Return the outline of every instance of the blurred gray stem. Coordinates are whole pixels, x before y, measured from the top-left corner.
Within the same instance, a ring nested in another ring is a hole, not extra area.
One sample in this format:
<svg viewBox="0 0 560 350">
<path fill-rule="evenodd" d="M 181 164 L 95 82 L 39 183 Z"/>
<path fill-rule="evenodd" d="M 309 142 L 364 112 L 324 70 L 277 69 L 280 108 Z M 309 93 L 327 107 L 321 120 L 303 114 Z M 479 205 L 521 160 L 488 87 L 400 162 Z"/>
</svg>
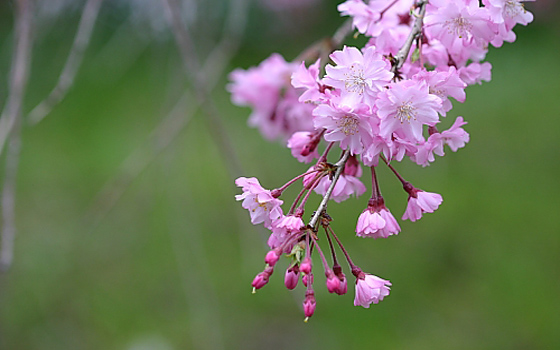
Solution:
<svg viewBox="0 0 560 350">
<path fill-rule="evenodd" d="M 99 11 L 101 4 L 103 0 L 88 0 L 84 8 L 72 47 L 68 56 L 67 60 L 56 85 L 47 97 L 42 101 L 29 113 L 28 120 L 33 125 L 37 124 L 47 116 L 56 105 L 62 101 L 73 84 L 77 72 L 82 62 L 85 51 L 88 46 Z"/>
<path fill-rule="evenodd" d="M 15 186 L 18 160 L 19 156 L 19 127 L 22 105 L 29 74 L 32 46 L 32 0 L 18 0 L 16 4 L 15 27 L 15 48 L 12 58 L 12 67 L 10 75 L 9 95 L 0 119 L 0 155 L 9 137 L 11 141 L 10 150 L 6 160 L 6 171 L 2 196 L 2 215 L 3 219 L 1 241 L 0 264 L 3 269 L 7 269 L 11 264 L 13 257 L 13 245 L 15 234 Z"/>
</svg>

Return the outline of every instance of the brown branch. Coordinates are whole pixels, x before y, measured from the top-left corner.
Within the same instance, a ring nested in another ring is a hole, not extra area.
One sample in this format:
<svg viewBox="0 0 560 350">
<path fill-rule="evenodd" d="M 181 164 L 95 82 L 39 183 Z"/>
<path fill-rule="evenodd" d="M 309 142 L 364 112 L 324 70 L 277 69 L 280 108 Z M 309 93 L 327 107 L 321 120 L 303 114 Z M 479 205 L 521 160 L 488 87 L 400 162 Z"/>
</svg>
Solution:
<svg viewBox="0 0 560 350">
<path fill-rule="evenodd" d="M 420 8 L 418 15 L 415 15 L 416 18 L 412 29 L 404 44 L 398 52 L 394 59 L 393 65 L 391 70 L 394 74 L 402 67 L 408 56 L 412 45 L 414 40 L 421 34 L 424 16 L 426 11 L 426 5 L 428 4 L 428 0 L 420 0 L 416 5 L 417 8 Z"/>
<path fill-rule="evenodd" d="M 101 4 L 103 0 L 88 0 L 84 8 L 72 47 L 68 56 L 67 60 L 56 85 L 47 97 L 42 101 L 29 113 L 28 118 L 30 124 L 34 125 L 38 123 L 51 112 L 54 107 L 63 100 L 66 95 L 73 84 L 77 72 L 82 62 L 85 51 L 89 43 Z"/>
</svg>

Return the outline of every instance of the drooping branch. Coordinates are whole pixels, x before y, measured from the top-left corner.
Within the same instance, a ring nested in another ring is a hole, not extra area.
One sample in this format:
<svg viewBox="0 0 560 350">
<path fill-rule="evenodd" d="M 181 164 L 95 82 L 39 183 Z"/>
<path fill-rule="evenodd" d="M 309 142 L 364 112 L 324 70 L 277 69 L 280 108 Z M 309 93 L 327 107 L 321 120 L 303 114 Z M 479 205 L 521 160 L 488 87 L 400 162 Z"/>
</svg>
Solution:
<svg viewBox="0 0 560 350">
<path fill-rule="evenodd" d="M 28 80 L 31 59 L 32 41 L 32 0 L 18 0 L 16 3 L 15 38 L 14 52 L 12 58 L 8 97 L 0 118 L 0 156 L 7 141 L 17 120 L 21 114 L 22 105 Z"/>
<path fill-rule="evenodd" d="M 2 226 L 0 258 L 0 267 L 4 270 L 8 269 L 13 259 L 13 250 L 15 235 L 15 189 L 17 169 L 19 161 L 21 111 L 29 74 L 31 60 L 32 42 L 32 0 L 18 0 L 16 4 L 15 35 L 14 53 L 12 59 L 8 100 L 0 117 L 0 155 L 8 139 L 10 139 L 9 154 L 7 155 L 3 190 L 2 195 Z"/>
<path fill-rule="evenodd" d="M 62 101 L 73 84 L 75 77 L 83 59 L 85 51 L 88 46 L 99 11 L 101 4 L 103 0 L 88 0 L 83 10 L 74 41 L 66 62 L 56 85 L 47 97 L 41 102 L 30 112 L 28 117 L 29 121 L 32 125 L 39 123 L 43 118 L 47 116 L 56 105 Z"/>
</svg>

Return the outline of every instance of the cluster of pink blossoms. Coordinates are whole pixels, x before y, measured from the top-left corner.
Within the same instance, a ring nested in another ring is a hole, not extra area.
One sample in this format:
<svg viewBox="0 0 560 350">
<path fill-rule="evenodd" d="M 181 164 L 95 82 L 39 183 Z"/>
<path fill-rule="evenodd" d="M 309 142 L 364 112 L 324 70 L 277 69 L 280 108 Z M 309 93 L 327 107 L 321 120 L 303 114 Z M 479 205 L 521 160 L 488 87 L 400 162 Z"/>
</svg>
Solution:
<svg viewBox="0 0 560 350">
<path fill-rule="evenodd" d="M 364 193 L 366 188 L 360 179 L 363 165 L 371 169 L 372 195 L 357 221 L 356 234 L 360 237 L 385 238 L 399 233 L 401 229 L 396 219 L 384 203 L 376 176 L 376 169 L 382 162 L 394 173 L 408 195 L 408 203 L 401 220 L 418 221 L 424 213 L 433 213 L 442 202 L 442 195 L 417 189 L 396 171 L 393 164 L 407 158 L 424 167 L 435 161 L 435 155 L 443 156 L 445 145 L 455 152 L 469 141 L 469 134 L 462 128 L 466 123 L 460 115 L 446 131 L 437 129 L 441 121 L 452 108 L 452 100 L 465 102 L 465 87 L 490 80 L 490 63 L 482 62 L 490 45 L 497 47 L 516 39 L 512 29 L 517 23 L 527 25 L 533 18 L 519 0 L 475 0 L 446 1 L 442 0 L 375 0 L 368 3 L 361 0 L 349 0 L 337 6 L 342 15 L 351 17 L 353 28 L 370 39 L 364 48 L 346 47 L 332 52 L 328 63 L 317 60 L 308 66 L 303 62 L 288 63 L 276 53 L 259 65 L 246 71 L 236 69 L 231 75 L 232 82 L 228 87 L 234 103 L 253 108 L 248 124 L 258 127 L 267 139 L 283 138 L 297 161 L 313 164 L 306 172 L 297 176 L 281 187 L 273 190 L 263 189 L 256 178 L 238 178 L 236 183 L 244 192 L 236 197 L 249 212 L 253 224 L 263 223 L 271 232 L 268 242 L 271 250 L 265 257 L 266 268 L 252 281 L 255 290 L 266 284 L 280 256 L 286 254 L 291 261 L 286 271 L 285 284 L 288 289 L 296 288 L 301 274 L 306 290 L 303 306 L 306 317 L 310 317 L 315 309 L 311 252 L 318 251 L 325 272 L 327 288 L 331 293 L 346 294 L 347 280 L 337 260 L 336 251 L 342 252 L 356 281 L 354 304 L 366 307 L 381 300 L 389 294 L 391 282 L 363 272 L 355 265 L 331 227 L 325 204 L 330 199 L 339 202 Z M 286 188 L 297 183 L 302 178 L 302 188 L 285 215 L 279 198 Z M 306 203 L 312 190 L 324 198 L 307 223 L 303 219 Z M 319 227 L 323 227 L 332 259 L 330 265 L 318 242 Z M 341 151 L 336 163 L 328 163 L 327 156 L 337 148 Z M 318 151 L 323 140 L 325 144 L 322 154 Z"/>
</svg>

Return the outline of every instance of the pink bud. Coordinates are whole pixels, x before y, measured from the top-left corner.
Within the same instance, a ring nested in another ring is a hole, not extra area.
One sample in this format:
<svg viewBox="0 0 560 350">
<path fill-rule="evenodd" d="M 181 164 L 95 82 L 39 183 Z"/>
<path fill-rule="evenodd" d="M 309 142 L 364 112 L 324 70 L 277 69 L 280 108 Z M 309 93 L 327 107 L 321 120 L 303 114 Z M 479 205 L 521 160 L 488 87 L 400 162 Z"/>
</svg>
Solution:
<svg viewBox="0 0 560 350">
<path fill-rule="evenodd" d="M 339 295 L 343 295 L 347 293 L 347 281 L 345 277 L 343 275 L 343 278 L 338 280 L 340 281 L 338 289 L 335 292 Z"/>
<path fill-rule="evenodd" d="M 275 249 L 268 252 L 265 258 L 265 263 L 266 263 L 270 266 L 274 266 L 279 259 L 280 257 L 280 253 L 279 249 Z"/>
<path fill-rule="evenodd" d="M 310 257 L 305 257 L 303 261 L 300 266 L 300 271 L 306 274 L 310 274 L 312 269 L 312 262 Z"/>
<path fill-rule="evenodd" d="M 306 292 L 306 297 L 303 303 L 304 313 L 306 317 L 305 321 L 307 321 L 309 317 L 311 317 L 314 313 L 316 306 L 316 301 L 315 299 L 313 290 L 310 290 Z"/>
<path fill-rule="evenodd" d="M 337 276 L 336 277 L 332 270 L 328 269 L 325 273 L 327 280 L 326 282 L 329 293 L 333 293 L 337 292 L 340 286 L 340 281 Z"/>
<path fill-rule="evenodd" d="M 252 283 L 253 288 L 255 289 L 259 289 L 261 288 L 268 283 L 270 275 L 274 272 L 272 267 L 266 267 L 264 271 L 258 274 L 257 275 L 254 279 Z"/>
<path fill-rule="evenodd" d="M 297 285 L 299 278 L 299 269 L 298 265 L 293 265 L 295 266 L 286 270 L 285 278 L 284 282 L 286 287 L 287 288 L 291 290 L 295 288 Z"/>
</svg>

